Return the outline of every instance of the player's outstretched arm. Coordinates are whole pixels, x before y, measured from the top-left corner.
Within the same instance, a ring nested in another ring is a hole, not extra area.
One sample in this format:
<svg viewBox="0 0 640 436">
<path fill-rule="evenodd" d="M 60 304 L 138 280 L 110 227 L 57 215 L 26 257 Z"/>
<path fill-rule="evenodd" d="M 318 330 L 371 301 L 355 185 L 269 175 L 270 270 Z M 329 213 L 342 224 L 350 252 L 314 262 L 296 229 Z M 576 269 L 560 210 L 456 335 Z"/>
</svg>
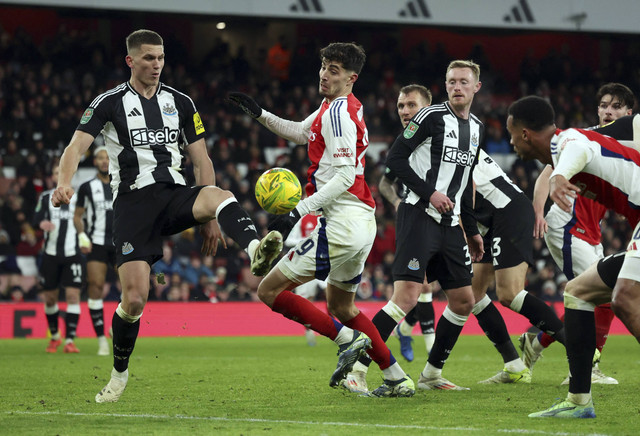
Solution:
<svg viewBox="0 0 640 436">
<path fill-rule="evenodd" d="M 59 173 L 57 186 L 52 195 L 51 200 L 54 207 L 58 207 L 62 204 L 69 204 L 74 191 L 71 185 L 71 181 L 77 170 L 81 156 L 85 154 L 95 139 L 92 135 L 82 131 L 76 130 L 70 142 L 63 152 L 60 161 Z"/>
<path fill-rule="evenodd" d="M 237 106 L 246 113 L 250 116 L 255 119 L 259 118 L 262 114 L 262 108 L 256 103 L 254 99 L 247 95 L 243 93 L 239 92 L 230 92 L 228 95 L 228 100 Z"/>
<path fill-rule="evenodd" d="M 310 130 L 313 121 L 318 113 L 319 109 L 302 122 L 297 122 L 281 118 L 263 109 L 248 95 L 238 92 L 229 92 L 227 101 L 237 106 L 250 116 L 259 122 L 272 132 L 281 137 L 296 144 L 306 144 L 309 138 Z"/>
</svg>

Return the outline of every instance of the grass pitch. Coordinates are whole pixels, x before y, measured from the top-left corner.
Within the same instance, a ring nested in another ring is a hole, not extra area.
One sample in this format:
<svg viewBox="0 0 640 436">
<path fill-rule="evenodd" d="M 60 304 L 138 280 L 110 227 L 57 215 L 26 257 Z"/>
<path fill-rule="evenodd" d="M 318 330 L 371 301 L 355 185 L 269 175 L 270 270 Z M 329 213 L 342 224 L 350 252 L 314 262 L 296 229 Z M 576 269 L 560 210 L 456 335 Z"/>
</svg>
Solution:
<svg viewBox="0 0 640 436">
<path fill-rule="evenodd" d="M 605 348 L 600 369 L 619 380 L 618 386 L 593 385 L 593 392 L 597 418 L 589 420 L 532 419 L 526 414 L 549 407 L 556 399 L 566 397 L 567 387 L 559 385 L 568 372 L 564 350 L 558 343 L 550 347 L 536 365 L 532 385 L 478 385 L 478 381 L 488 378 L 503 368 L 501 358 L 487 339 L 481 336 L 462 336 L 446 364 L 443 375 L 459 385 L 470 387 L 471 391 L 418 391 L 413 398 L 389 399 L 364 398 L 328 386 L 329 376 L 335 368 L 337 347 L 327 339 L 319 338 L 317 347 L 307 347 L 304 337 L 139 338 L 130 366 L 129 384 L 119 402 L 112 404 L 96 404 L 93 397 L 107 383 L 112 363 L 111 357 L 98 357 L 96 339 L 78 339 L 81 354 L 71 355 L 45 353 L 46 340 L 0 340 L 0 433 L 44 435 L 108 434 L 335 435 L 388 435 L 392 434 L 485 435 L 489 434 L 570 435 L 586 434 L 635 435 L 640 433 L 640 408 L 638 404 L 640 349 L 632 336 L 611 336 Z M 388 343 L 403 367 L 416 381 L 426 361 L 422 337 L 414 336 L 415 360 L 410 363 L 400 358 L 398 339 L 391 337 Z M 382 373 L 372 366 L 368 379 L 370 389 L 378 387 Z"/>
</svg>

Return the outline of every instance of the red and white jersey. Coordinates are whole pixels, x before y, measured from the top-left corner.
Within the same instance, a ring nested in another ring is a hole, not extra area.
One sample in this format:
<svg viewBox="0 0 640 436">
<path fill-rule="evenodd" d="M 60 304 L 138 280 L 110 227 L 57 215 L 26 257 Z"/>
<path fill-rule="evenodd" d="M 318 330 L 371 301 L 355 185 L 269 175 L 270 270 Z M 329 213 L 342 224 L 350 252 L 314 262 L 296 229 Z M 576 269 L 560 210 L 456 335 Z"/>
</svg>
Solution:
<svg viewBox="0 0 640 436">
<path fill-rule="evenodd" d="M 587 242 L 592 245 L 598 245 L 601 241 L 601 233 L 600 222 L 608 209 L 599 203 L 582 196 L 578 196 L 573 203 L 573 209 L 572 213 L 567 213 L 554 203 L 549 210 L 545 218 L 549 227 L 556 229 L 567 228 L 571 234 Z"/>
<path fill-rule="evenodd" d="M 635 149 L 623 145 L 614 139 L 590 130 L 576 129 L 571 128 L 563 131 L 558 129 L 551 141 L 551 152 L 554 168 L 561 173 L 563 168 L 575 166 L 575 157 L 579 155 L 584 164 L 579 173 L 571 177 L 570 181 L 581 188 L 580 195 L 599 203 L 606 209 L 611 209 L 627 218 L 631 225 L 635 226 L 640 220 L 640 153 Z M 584 228 L 577 226 L 571 233 L 579 237 L 595 231 L 593 222 L 598 223 L 603 214 L 602 209 L 591 205 L 586 201 L 577 201 L 574 205 L 574 216 L 579 216 L 585 220 L 580 223 Z M 600 243 L 599 239 L 592 243 Z M 597 234 L 601 233 L 598 226 Z"/>
<path fill-rule="evenodd" d="M 349 209 L 355 207 L 365 210 L 369 213 L 375 210 L 375 203 L 364 178 L 365 156 L 368 145 L 368 133 L 363 117 L 363 106 L 352 93 L 347 96 L 337 98 L 329 104 L 325 99 L 317 112 L 310 127 L 308 153 L 311 164 L 308 171 L 308 182 L 306 186 L 306 194 L 310 197 L 335 176 L 335 167 L 346 165 L 356 166 L 356 177 L 352 186 L 345 192 L 341 194 L 329 205 L 323 206 L 323 214 L 327 216 L 334 214 L 350 214 Z"/>
</svg>

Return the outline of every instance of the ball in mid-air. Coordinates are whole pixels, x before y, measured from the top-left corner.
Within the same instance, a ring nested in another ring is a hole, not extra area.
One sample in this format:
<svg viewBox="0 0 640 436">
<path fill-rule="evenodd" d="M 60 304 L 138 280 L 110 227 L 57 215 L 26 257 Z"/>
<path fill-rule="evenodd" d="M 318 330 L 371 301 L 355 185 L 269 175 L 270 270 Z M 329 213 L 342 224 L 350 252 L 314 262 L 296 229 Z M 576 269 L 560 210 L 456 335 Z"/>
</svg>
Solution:
<svg viewBox="0 0 640 436">
<path fill-rule="evenodd" d="M 299 181 L 295 174 L 286 168 L 272 168 L 261 175 L 258 180 L 255 187 L 255 196 L 260 206 L 266 211 L 273 214 L 283 214 L 288 212 L 295 208 L 301 198 L 301 186 Z"/>
</svg>

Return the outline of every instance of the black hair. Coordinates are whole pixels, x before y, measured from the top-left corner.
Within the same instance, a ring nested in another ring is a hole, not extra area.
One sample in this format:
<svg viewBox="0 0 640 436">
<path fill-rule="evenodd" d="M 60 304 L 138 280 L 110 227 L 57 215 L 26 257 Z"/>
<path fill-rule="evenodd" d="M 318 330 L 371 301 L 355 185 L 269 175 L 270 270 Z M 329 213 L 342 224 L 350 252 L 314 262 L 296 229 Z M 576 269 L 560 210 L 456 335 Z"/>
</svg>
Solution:
<svg viewBox="0 0 640 436">
<path fill-rule="evenodd" d="M 335 42 L 337 43 L 332 43 L 320 50 L 320 58 L 341 63 L 344 69 L 360 74 L 361 71 L 366 59 L 366 55 L 363 47 L 353 42 L 351 43 L 347 43 Z"/>
<path fill-rule="evenodd" d="M 596 95 L 596 99 L 599 106 L 601 100 L 603 96 L 608 94 L 618 99 L 620 103 L 630 109 L 633 109 L 635 102 L 635 97 L 633 93 L 630 88 L 625 85 L 620 83 L 610 82 L 600 87 Z"/>
<path fill-rule="evenodd" d="M 555 124 L 555 113 L 553 108 L 546 99 L 534 95 L 524 97 L 511 104 L 508 110 L 508 115 L 512 116 L 513 120 L 513 124 L 518 124 L 535 131 L 540 131 L 549 126 Z"/>
</svg>

